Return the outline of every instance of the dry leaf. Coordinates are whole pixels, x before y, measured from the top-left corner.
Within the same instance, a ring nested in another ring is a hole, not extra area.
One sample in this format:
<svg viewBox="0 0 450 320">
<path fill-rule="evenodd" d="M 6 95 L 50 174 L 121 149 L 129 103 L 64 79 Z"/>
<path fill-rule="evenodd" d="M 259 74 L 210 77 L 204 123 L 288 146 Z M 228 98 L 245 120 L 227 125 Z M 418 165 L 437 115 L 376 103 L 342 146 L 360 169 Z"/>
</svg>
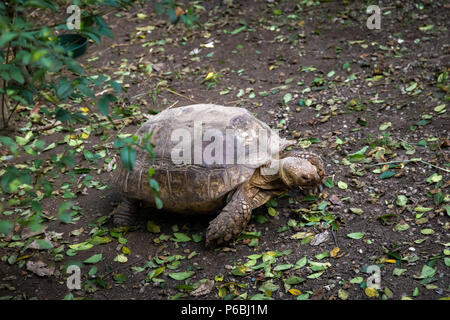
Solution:
<svg viewBox="0 0 450 320">
<path fill-rule="evenodd" d="M 332 257 L 336 257 L 340 250 L 340 249 L 339 247 L 335 247 L 332 251 L 331 249 L 330 256 Z"/>
<path fill-rule="evenodd" d="M 212 289 L 214 286 L 214 280 L 206 280 L 205 282 L 201 283 L 199 287 L 193 291 L 191 293 L 192 296 L 199 296 L 209 294 Z"/>
<path fill-rule="evenodd" d="M 50 276 L 54 274 L 55 268 L 53 267 L 49 267 L 42 261 L 28 261 L 26 265 L 27 269 L 28 270 L 38 275 L 39 276 Z"/>
</svg>

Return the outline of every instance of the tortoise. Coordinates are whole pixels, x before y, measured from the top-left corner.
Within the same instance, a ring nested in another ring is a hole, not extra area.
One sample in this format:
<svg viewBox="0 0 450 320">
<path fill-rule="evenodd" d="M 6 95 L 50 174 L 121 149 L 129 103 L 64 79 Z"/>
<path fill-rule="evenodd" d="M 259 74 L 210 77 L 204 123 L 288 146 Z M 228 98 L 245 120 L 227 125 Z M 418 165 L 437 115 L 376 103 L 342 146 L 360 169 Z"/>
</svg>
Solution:
<svg viewBox="0 0 450 320">
<path fill-rule="evenodd" d="M 140 200 L 152 207 L 157 207 L 147 176 L 149 167 L 154 169 L 153 178 L 159 183 L 159 196 L 163 203 L 164 210 L 169 212 L 199 214 L 219 213 L 209 224 L 206 234 L 206 246 L 223 244 L 236 238 L 246 226 L 251 217 L 252 210 L 261 206 L 271 199 L 292 190 L 316 191 L 322 184 L 324 176 L 323 162 L 318 155 L 292 147 L 296 141 L 280 138 L 277 132 L 255 117 L 245 108 L 223 106 L 211 104 L 198 104 L 164 110 L 148 119 L 137 131 L 136 136 L 141 140 L 150 134 L 149 142 L 154 145 L 154 158 L 141 149 L 136 149 L 136 158 L 133 168 L 130 172 L 120 163 L 115 171 L 115 183 L 124 199 L 117 207 L 113 216 L 113 221 L 116 226 L 130 225 L 134 222 L 135 212 Z"/>
</svg>

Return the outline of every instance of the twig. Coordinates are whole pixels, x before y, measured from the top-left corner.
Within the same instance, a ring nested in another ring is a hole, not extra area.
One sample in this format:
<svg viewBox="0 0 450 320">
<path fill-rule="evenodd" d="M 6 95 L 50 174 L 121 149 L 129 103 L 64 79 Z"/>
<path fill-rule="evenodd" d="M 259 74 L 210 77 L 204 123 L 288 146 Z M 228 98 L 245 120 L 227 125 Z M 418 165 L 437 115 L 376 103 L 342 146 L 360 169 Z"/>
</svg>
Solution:
<svg viewBox="0 0 450 320">
<path fill-rule="evenodd" d="M 114 124 L 119 124 L 124 121 L 130 119 L 136 119 L 136 116 L 129 116 L 131 117 L 126 117 L 118 119 L 110 120 L 106 120 L 99 122 L 89 124 L 91 125 L 93 124 L 102 126 L 107 124 L 111 124 L 116 125 Z M 75 129 L 75 131 L 79 131 L 84 129 L 88 127 L 89 126 L 83 126 L 85 127 L 80 127 Z M 116 126 L 116 130 L 120 130 L 117 128 Z"/>
<path fill-rule="evenodd" d="M 189 100 L 192 102 L 196 103 L 200 103 L 196 101 L 195 100 L 190 98 L 175 91 L 167 88 L 162 89 L 171 93 L 179 96 Z"/>
<path fill-rule="evenodd" d="M 178 103 L 179 101 L 178 100 L 176 101 L 171 105 L 162 111 L 164 111 L 170 109 Z"/>
<path fill-rule="evenodd" d="M 414 159 L 400 160 L 396 161 L 392 161 L 370 165 L 368 166 L 370 167 L 382 165 L 398 163 L 416 162 L 420 162 L 433 167 L 437 169 L 441 170 L 445 172 L 450 173 L 450 170 L 437 166 L 423 160 L 421 159 L 423 158 L 412 158 Z"/>
<path fill-rule="evenodd" d="M 338 247 L 340 246 L 338 245 L 334 230 L 332 229 L 334 228 L 331 228 L 331 232 L 334 242 L 337 248 Z"/>
<path fill-rule="evenodd" d="M 225 102 L 226 106 L 228 104 L 236 104 L 236 103 L 248 101 L 248 99 L 238 99 L 240 100 L 228 101 L 230 102 Z"/>
</svg>

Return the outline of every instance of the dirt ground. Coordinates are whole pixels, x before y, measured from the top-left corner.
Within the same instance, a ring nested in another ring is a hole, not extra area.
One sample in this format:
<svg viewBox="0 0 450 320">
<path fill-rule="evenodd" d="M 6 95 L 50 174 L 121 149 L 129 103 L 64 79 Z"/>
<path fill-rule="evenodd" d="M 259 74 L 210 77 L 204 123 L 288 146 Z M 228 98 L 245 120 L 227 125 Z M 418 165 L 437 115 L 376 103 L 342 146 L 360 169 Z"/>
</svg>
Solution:
<svg viewBox="0 0 450 320">
<path fill-rule="evenodd" d="M 56 219 L 45 220 L 46 233 L 27 237 L 22 230 L 16 230 L 16 236 L 0 238 L 0 298 L 7 299 L 401 299 L 439 299 L 449 297 L 450 238 L 449 157 L 448 79 L 450 51 L 448 34 L 450 5 L 444 1 L 401 1 L 383 2 L 380 31 L 367 29 L 366 2 L 356 1 L 235 1 L 197 1 L 201 26 L 189 31 L 180 23 L 171 27 L 166 20 L 155 16 L 151 7 L 137 8 L 131 12 L 108 16 L 107 20 L 116 37 L 103 39 L 100 46 L 90 45 L 87 53 L 80 60 L 91 75 L 100 70 L 121 81 L 126 90 L 114 108 L 115 117 L 127 119 L 117 122 L 120 133 L 134 133 L 149 113 L 196 103 L 209 103 L 246 108 L 285 137 L 298 140 L 299 146 L 323 156 L 328 180 L 323 192 L 315 197 L 304 197 L 299 194 L 283 196 L 254 211 L 251 222 L 238 240 L 225 247 L 209 249 L 205 247 L 205 233 L 210 217 L 182 216 L 142 207 L 137 225 L 129 230 L 114 230 L 110 214 L 121 199 L 106 167 L 115 154 L 110 145 L 119 131 L 104 124 L 83 139 L 76 156 L 76 168 L 92 169 L 71 174 L 56 170 L 54 196 L 43 201 L 44 211 L 48 217 L 55 217 L 64 195 L 77 206 L 79 220 L 66 224 Z M 39 155 L 44 160 L 64 150 L 66 131 L 59 127 L 40 133 L 47 145 L 57 141 L 56 147 Z M 81 290 L 68 290 L 66 267 L 74 263 L 81 266 Z M 51 276 L 39 276 L 26 268 L 27 261 L 41 261 L 55 270 Z M 46 234 L 54 248 L 41 250 L 26 247 L 34 239 L 43 239 Z M 368 285 L 371 267 L 379 269 L 380 287 L 374 290 Z M 86 161 L 81 148 L 101 154 L 96 162 Z M 2 194 L 3 212 L 8 212 L 8 195 Z M 94 183 L 84 184 L 87 171 Z M 25 163 L 30 159 L 24 156 L 18 162 Z M 17 128 L 26 123 L 18 118 Z"/>
</svg>

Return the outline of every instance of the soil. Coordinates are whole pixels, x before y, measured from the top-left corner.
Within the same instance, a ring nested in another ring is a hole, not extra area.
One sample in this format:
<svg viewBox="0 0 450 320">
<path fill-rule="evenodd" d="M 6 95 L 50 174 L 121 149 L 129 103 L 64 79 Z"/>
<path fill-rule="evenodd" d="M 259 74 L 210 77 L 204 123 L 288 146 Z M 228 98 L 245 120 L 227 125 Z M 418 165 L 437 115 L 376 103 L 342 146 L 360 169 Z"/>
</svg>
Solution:
<svg viewBox="0 0 450 320">
<path fill-rule="evenodd" d="M 70 200 L 81 208 L 81 219 L 67 225 L 57 219 L 45 221 L 46 230 L 63 234 L 52 242 L 55 248 L 65 246 L 60 261 L 51 250 L 26 249 L 14 246 L 15 240 L 7 237 L 0 240 L 8 245 L 0 248 L 0 297 L 15 299 L 61 299 L 65 297 L 92 299 L 196 299 L 251 298 L 298 299 L 441 299 L 449 296 L 448 252 L 450 223 L 448 209 L 449 162 L 448 153 L 449 125 L 448 112 L 436 112 L 435 107 L 447 103 L 437 83 L 438 76 L 449 69 L 448 19 L 450 7 L 443 1 L 393 1 L 381 8 L 381 30 L 369 30 L 366 25 L 366 5 L 359 2 L 325 1 L 309 6 L 313 1 L 234 1 L 230 6 L 220 1 L 199 2 L 204 8 L 199 18 L 202 27 L 187 30 L 181 23 L 172 26 L 165 19 L 155 16 L 151 7 L 137 8 L 120 16 L 109 15 L 107 21 L 114 33 L 114 39 L 103 38 L 100 46 L 91 44 L 81 60 L 91 75 L 101 71 L 123 81 L 125 90 L 116 106 L 116 115 L 132 110 L 141 115 L 195 103 L 209 103 L 246 108 L 275 129 L 280 129 L 280 136 L 294 139 L 323 158 L 330 184 L 314 201 L 308 202 L 299 194 L 277 198 L 269 215 L 268 205 L 256 209 L 243 237 L 225 247 L 206 248 L 204 242 L 206 228 L 212 217 L 175 215 L 149 208 L 141 208 L 136 226 L 117 235 L 113 230 L 111 214 L 121 199 L 103 160 L 114 157 L 114 149 L 106 149 L 107 155 L 96 163 L 89 163 L 79 151 L 75 156 L 78 168 L 90 168 L 94 180 L 110 186 L 103 190 L 92 188 L 75 190 L 76 183 L 84 178 L 81 174 L 70 175 L 55 168 L 55 191 L 66 182 L 73 183 L 76 197 Z M 70 261 L 82 261 L 101 252 L 102 260 L 94 264 L 84 263 L 81 269 L 82 285 L 81 290 L 68 290 L 64 266 Z M 248 256 L 275 251 L 281 254 L 272 265 L 272 276 L 248 266 L 243 274 L 235 270 L 249 261 Z M 98 135 L 91 134 L 83 143 L 85 149 L 97 152 L 113 141 L 118 132 L 105 126 Z M 65 253 L 71 245 L 91 239 L 95 233 L 104 230 L 98 235 L 110 237 L 111 241 L 69 256 Z M 28 270 L 20 258 L 24 261 L 43 261 L 56 268 L 53 275 L 41 277 Z M 301 268 L 273 271 L 276 267 L 295 263 L 305 256 L 310 261 L 330 264 L 319 276 L 310 263 Z M 333 232 L 326 221 L 312 222 L 304 218 L 317 215 L 317 207 L 325 202 L 338 228 Z M 367 266 L 380 267 L 381 286 L 379 290 L 367 290 Z M 42 201 L 44 214 L 55 217 L 64 192 Z M 146 117 L 132 116 L 120 129 L 120 133 L 134 133 Z M 302 240 L 300 232 L 317 235 L 327 231 L 328 239 L 317 246 Z M 202 279 L 215 280 L 214 287 L 204 295 L 191 295 Z M 62 131 L 40 136 L 48 143 L 62 141 L 67 132 Z M 364 158 L 361 162 L 348 162 L 349 156 L 367 146 Z M 175 280 L 168 275 L 173 272 L 195 272 L 186 280 Z M 43 160 L 63 151 L 65 145 L 61 144 L 40 156 Z M 154 277 L 164 282 L 148 280 L 148 272 L 165 265 L 164 272 Z M 210 88 L 205 78 L 210 71 L 222 76 Z M 382 166 L 378 163 L 420 158 L 428 163 L 413 161 Z M 433 276 L 420 279 L 425 265 L 435 269 Z M 285 287 L 286 279 L 292 276 L 303 278 L 300 283 Z M 173 233 L 183 233 L 192 241 L 177 242 Z M 161 229 L 150 233 L 146 225 L 149 219 Z M 379 178 L 385 170 L 395 172 L 393 177 Z M 363 239 L 353 239 L 347 235 L 363 232 Z M 138 33 L 136 28 L 150 26 L 151 31 Z M 436 203 L 435 194 L 444 193 L 444 200 Z M 94 278 L 88 274 L 94 265 L 98 269 Z M 378 218 L 388 214 L 396 215 L 389 221 Z M 30 156 L 18 159 L 18 163 L 30 162 Z M 9 208 L 7 194 L 3 196 L 5 210 Z M 407 202 L 398 204 L 399 195 L 406 196 Z M 114 261 L 120 253 L 128 262 Z M 19 257 L 19 261 L 7 262 L 12 255 Z M 420 208 L 433 208 L 420 216 Z M 149 261 L 154 261 L 143 271 L 137 272 Z M 440 179 L 428 181 L 435 172 Z M 19 118 L 15 125 L 19 127 L 25 121 Z M 151 65 L 153 69 L 147 74 L 144 69 Z M 252 232 L 260 232 L 259 237 L 252 237 Z M 316 256 L 327 251 L 328 257 Z"/>
</svg>

